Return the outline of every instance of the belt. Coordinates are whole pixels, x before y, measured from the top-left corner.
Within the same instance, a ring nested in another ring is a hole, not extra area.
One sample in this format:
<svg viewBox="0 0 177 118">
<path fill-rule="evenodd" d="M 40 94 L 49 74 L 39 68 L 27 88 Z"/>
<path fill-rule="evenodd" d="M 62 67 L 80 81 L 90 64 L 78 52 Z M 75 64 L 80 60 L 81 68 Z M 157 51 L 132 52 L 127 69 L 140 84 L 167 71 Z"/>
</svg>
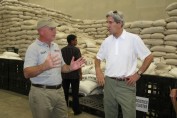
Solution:
<svg viewBox="0 0 177 118">
<path fill-rule="evenodd" d="M 124 77 L 126 78 L 114 77 L 109 77 L 109 78 L 119 81 L 128 81 L 130 79 L 128 78 Z"/>
<path fill-rule="evenodd" d="M 61 84 L 57 85 L 50 85 L 52 86 L 38 84 L 32 84 L 32 86 L 41 88 L 50 89 L 60 89 L 62 85 Z"/>
</svg>

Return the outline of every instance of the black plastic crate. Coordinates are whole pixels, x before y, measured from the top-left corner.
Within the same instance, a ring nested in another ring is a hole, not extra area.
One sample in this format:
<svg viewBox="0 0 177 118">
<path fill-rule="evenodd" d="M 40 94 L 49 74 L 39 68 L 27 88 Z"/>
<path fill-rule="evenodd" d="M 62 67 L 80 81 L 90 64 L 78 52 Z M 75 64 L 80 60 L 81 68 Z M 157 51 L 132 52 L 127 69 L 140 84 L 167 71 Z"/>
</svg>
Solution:
<svg viewBox="0 0 177 118">
<path fill-rule="evenodd" d="M 28 95 L 30 87 L 31 83 L 30 85 L 30 80 L 25 79 L 23 71 L 23 67 L 24 61 L 16 60 L 10 60 L 9 63 L 9 88 L 10 90 L 21 94 Z"/>
<path fill-rule="evenodd" d="M 175 80 L 174 78 L 164 77 L 157 76 L 153 75 L 143 75 L 139 81 L 137 82 L 137 86 L 136 95 L 142 97 L 149 98 L 149 104 L 148 111 L 147 113 L 143 112 L 137 111 L 137 116 L 140 116 L 137 118 L 147 118 L 145 117 L 152 118 L 176 118 L 175 111 L 174 111 L 170 96 L 169 97 L 170 91 L 170 90 L 172 87 Z"/>
<path fill-rule="evenodd" d="M 8 66 L 9 68 L 8 63 L 9 61 L 6 59 L 0 59 L 0 89 L 4 89 L 8 90 L 9 88 L 9 83 L 8 70 L 9 69 Z"/>
<path fill-rule="evenodd" d="M 100 117 L 104 117 L 104 113 L 103 102 L 103 96 L 102 94 L 100 95 L 94 95 L 83 97 L 82 97 L 79 99 L 82 110 L 92 114 L 96 115 Z"/>
<path fill-rule="evenodd" d="M 100 94 L 96 95 L 92 95 L 84 97 L 81 97 L 80 100 L 80 104 L 83 110 L 87 112 L 98 116 L 104 118 L 105 114 L 104 113 L 103 96 L 103 94 Z M 118 118 L 123 118 L 121 107 L 122 106 L 118 105 L 119 109 L 119 113 Z"/>
</svg>

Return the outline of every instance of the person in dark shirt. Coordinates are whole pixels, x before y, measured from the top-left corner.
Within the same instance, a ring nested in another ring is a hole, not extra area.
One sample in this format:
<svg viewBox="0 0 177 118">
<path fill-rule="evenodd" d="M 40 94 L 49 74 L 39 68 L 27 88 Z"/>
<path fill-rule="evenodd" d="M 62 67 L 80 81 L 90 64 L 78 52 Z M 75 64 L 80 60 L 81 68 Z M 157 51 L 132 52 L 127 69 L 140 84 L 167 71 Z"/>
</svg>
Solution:
<svg viewBox="0 0 177 118">
<path fill-rule="evenodd" d="M 69 97 L 69 91 L 70 85 L 71 83 L 72 95 L 72 108 L 74 112 L 74 115 L 78 115 L 81 114 L 81 110 L 79 104 L 79 95 L 78 97 L 79 91 L 79 87 L 80 81 L 82 78 L 82 74 L 81 69 L 79 69 L 72 72 L 68 73 L 62 73 L 62 77 L 63 81 L 62 83 L 65 95 L 65 99 L 68 107 L 69 105 L 68 101 Z M 67 46 L 61 49 L 62 55 L 64 60 L 66 64 L 70 64 L 72 57 L 75 57 L 75 61 L 76 60 L 81 57 L 81 53 L 79 48 L 75 47 L 77 44 L 77 36 L 76 36 L 72 34 L 71 34 L 67 36 L 67 40 L 68 44 Z"/>
</svg>

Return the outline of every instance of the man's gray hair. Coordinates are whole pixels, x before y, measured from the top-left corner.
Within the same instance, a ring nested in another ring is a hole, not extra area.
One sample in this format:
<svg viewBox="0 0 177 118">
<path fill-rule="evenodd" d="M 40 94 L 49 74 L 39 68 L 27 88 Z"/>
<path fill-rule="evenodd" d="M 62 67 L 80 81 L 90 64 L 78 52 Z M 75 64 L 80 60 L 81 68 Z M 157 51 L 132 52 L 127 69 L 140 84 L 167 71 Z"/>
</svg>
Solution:
<svg viewBox="0 0 177 118">
<path fill-rule="evenodd" d="M 107 17 L 112 17 L 116 23 L 122 23 L 122 27 L 124 24 L 124 20 L 122 12 L 118 11 L 119 12 L 115 11 L 109 11 L 106 16 Z"/>
</svg>

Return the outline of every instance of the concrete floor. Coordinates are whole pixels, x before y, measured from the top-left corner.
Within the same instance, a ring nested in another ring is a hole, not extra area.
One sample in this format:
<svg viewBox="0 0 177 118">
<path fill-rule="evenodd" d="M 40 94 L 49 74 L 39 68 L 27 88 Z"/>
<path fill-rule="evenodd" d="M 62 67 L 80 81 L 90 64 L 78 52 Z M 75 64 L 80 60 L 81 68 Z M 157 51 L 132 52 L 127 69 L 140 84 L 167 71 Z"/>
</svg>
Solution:
<svg viewBox="0 0 177 118">
<path fill-rule="evenodd" d="M 23 95 L 9 91 L 0 89 L 0 118 L 32 118 L 32 115 L 29 107 L 28 100 L 28 96 Z M 74 116 L 72 111 L 70 107 L 68 111 L 69 113 L 69 118 L 99 118 L 99 117 L 92 115 L 88 113 L 84 112 L 81 114 L 77 116 Z"/>
</svg>

